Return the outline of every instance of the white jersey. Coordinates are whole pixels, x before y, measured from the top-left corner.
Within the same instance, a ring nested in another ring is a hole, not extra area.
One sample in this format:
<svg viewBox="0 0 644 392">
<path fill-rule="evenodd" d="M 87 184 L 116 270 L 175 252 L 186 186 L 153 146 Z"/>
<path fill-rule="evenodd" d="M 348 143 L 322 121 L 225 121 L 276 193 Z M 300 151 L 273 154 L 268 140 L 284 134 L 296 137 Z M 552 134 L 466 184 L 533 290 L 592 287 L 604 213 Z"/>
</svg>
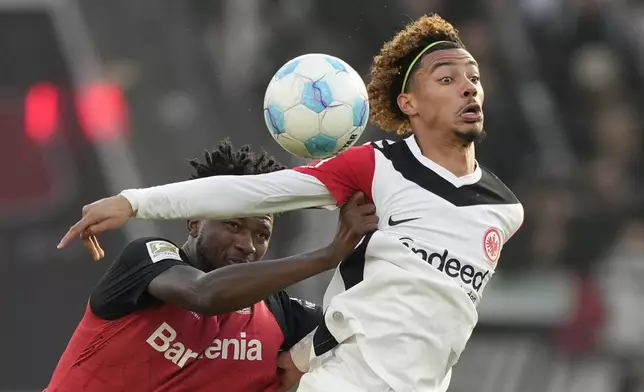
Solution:
<svg viewBox="0 0 644 392">
<path fill-rule="evenodd" d="M 124 195 L 131 201 L 138 217 L 152 219 L 220 218 L 341 204 L 357 191 L 363 191 L 375 205 L 380 220 L 378 230 L 365 237 L 350 257 L 343 261 L 337 269 L 324 297 L 325 321 L 316 331 L 313 337 L 315 355 L 324 355 L 337 345 L 355 336 L 361 355 L 370 368 L 395 391 L 433 391 L 445 388 L 444 381 L 463 350 L 477 321 L 476 307 L 497 265 L 503 245 L 519 228 L 523 220 L 523 208 L 511 191 L 495 175 L 478 165 L 473 173 L 463 177 L 457 177 L 421 154 L 413 136 L 397 143 L 380 142 L 352 148 L 337 156 L 312 165 L 258 176 L 228 176 L 214 177 L 141 190 L 124 191 Z"/>
</svg>

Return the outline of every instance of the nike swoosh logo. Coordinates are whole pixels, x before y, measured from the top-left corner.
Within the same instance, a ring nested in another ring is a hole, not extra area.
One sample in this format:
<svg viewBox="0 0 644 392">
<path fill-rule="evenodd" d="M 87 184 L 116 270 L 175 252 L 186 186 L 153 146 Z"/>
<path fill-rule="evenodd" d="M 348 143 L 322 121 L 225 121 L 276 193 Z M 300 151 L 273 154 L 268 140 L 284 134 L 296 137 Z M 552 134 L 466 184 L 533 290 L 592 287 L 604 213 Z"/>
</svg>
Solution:
<svg viewBox="0 0 644 392">
<path fill-rule="evenodd" d="M 398 220 L 394 220 L 393 217 L 390 217 L 388 222 L 389 226 L 396 226 L 401 224 L 420 219 L 417 217 L 411 218 Z"/>
</svg>

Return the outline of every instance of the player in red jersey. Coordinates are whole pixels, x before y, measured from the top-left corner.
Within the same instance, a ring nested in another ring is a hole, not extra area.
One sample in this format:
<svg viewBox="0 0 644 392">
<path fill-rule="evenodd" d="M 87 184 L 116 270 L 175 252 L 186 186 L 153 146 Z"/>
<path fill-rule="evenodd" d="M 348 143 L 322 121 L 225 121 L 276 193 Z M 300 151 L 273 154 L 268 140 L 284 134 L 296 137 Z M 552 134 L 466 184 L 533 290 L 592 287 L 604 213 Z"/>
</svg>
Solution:
<svg viewBox="0 0 644 392">
<path fill-rule="evenodd" d="M 368 234 L 351 255 L 338 266 L 324 296 L 324 322 L 300 343 L 292 358 L 299 369 L 308 371 L 299 384 L 300 392 L 341 391 L 401 391 L 445 392 L 450 384 L 451 370 L 466 346 L 478 319 L 477 309 L 486 286 L 497 268 L 503 246 L 521 226 L 524 212 L 520 202 L 498 177 L 475 161 L 475 142 L 484 137 L 483 112 L 484 93 L 477 62 L 464 46 L 455 28 L 437 15 L 426 15 L 409 24 L 382 48 L 372 64 L 369 94 L 371 119 L 385 130 L 409 136 L 394 143 L 383 141 L 350 148 L 336 156 L 310 165 L 254 177 L 209 178 L 144 189 L 130 189 L 85 207 L 82 218 L 61 241 L 61 247 L 80 234 L 96 234 L 122 226 L 131 217 L 146 219 L 183 219 L 191 217 L 225 217 L 251 213 L 267 213 L 345 203 L 355 191 L 361 191 L 375 204 L 380 220 L 377 231 Z"/>
<path fill-rule="evenodd" d="M 226 220 L 188 221 L 189 240 L 180 248 L 164 238 L 140 238 L 128 244 L 92 292 L 84 315 L 59 362 L 46 392 L 89 391 L 219 391 L 242 392 L 287 390 L 298 378 L 298 374 L 281 373 L 281 384 L 277 369 L 278 353 L 284 353 L 319 324 L 323 313 L 318 306 L 289 297 L 283 290 L 287 286 L 336 266 L 366 232 L 375 229 L 377 222 L 373 205 L 364 204 L 358 195 L 342 211 L 337 235 L 332 244 L 318 251 L 288 258 L 257 263 L 266 254 L 274 219 L 269 214 Z M 205 162 L 191 161 L 198 178 L 231 174 L 252 175 L 282 170 L 282 166 L 265 155 L 253 156 L 247 146 L 234 153 L 229 143 L 222 143 L 217 150 L 206 154 Z M 288 357 L 281 362 L 288 363 Z"/>
</svg>

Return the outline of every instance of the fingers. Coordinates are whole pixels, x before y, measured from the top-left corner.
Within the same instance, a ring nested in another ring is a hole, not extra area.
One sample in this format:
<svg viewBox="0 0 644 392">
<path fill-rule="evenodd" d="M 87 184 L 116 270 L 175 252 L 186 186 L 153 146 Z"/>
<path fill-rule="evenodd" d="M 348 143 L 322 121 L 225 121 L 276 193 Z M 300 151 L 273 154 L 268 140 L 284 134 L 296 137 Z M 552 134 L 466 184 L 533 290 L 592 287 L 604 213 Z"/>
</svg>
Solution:
<svg viewBox="0 0 644 392">
<path fill-rule="evenodd" d="M 57 247 L 59 250 L 65 247 L 75 238 L 85 236 L 95 236 L 118 226 L 114 224 L 116 221 L 112 218 L 105 219 L 101 221 L 92 217 L 92 215 L 85 215 L 80 221 L 73 225 L 61 240 Z"/>
<path fill-rule="evenodd" d="M 376 212 L 376 208 L 374 204 L 368 202 L 363 192 L 357 192 L 345 203 L 340 212 L 346 215 L 353 214 L 365 214 L 363 215 L 373 214 Z"/>
<path fill-rule="evenodd" d="M 368 216 L 364 216 L 363 215 L 361 224 L 357 227 L 359 235 L 363 235 L 376 230 L 378 229 L 378 217 L 375 215 L 370 215 Z"/>
<path fill-rule="evenodd" d="M 95 234 L 105 231 L 105 227 L 109 225 L 109 220 L 94 224 L 94 220 L 88 215 L 85 208 L 83 210 L 83 218 L 69 229 L 56 248 L 61 249 L 65 247 L 76 237 L 80 237 L 84 245 L 90 252 L 93 260 L 97 261 L 103 258 L 105 254 L 98 241 Z"/>
<path fill-rule="evenodd" d="M 58 249 L 61 249 L 65 247 L 74 239 L 81 236 L 82 233 L 86 231 L 89 226 L 93 223 L 89 219 L 87 214 L 81 220 L 71 227 L 65 235 L 57 246 Z"/>
<path fill-rule="evenodd" d="M 81 239 L 81 241 L 86 248 L 87 248 L 90 253 L 93 260 L 96 261 L 99 259 L 100 255 L 98 251 L 95 247 L 92 241 L 88 238 L 84 239 Z"/>
<path fill-rule="evenodd" d="M 108 230 L 117 228 L 125 224 L 132 214 L 132 207 L 128 200 L 121 196 L 113 196 L 92 203 L 83 207 L 81 220 L 74 225 L 69 230 L 61 240 L 57 247 L 59 249 L 66 247 L 70 242 L 84 233 L 86 237 L 90 235 L 96 235 Z"/>
<path fill-rule="evenodd" d="M 365 216 L 371 216 L 376 214 L 376 208 L 374 204 L 369 203 L 358 206 L 348 206 L 344 209 L 340 211 L 343 219 L 352 220 L 360 219 Z"/>
<path fill-rule="evenodd" d="M 345 204 L 341 212 L 341 220 L 350 227 L 354 234 L 361 236 L 369 232 L 376 230 L 378 226 L 378 218 L 376 214 L 376 206 L 372 203 L 368 203 L 364 193 L 362 192 L 356 192 Z"/>
<path fill-rule="evenodd" d="M 362 221 L 364 225 L 377 225 L 379 221 L 378 217 L 375 215 L 367 215 L 362 218 Z"/>
<path fill-rule="evenodd" d="M 351 209 L 344 213 L 344 215 L 341 220 L 346 226 L 352 234 L 354 236 L 361 237 L 370 232 L 377 230 L 379 219 L 375 213 L 376 211 L 374 204 L 365 204 Z"/>
<path fill-rule="evenodd" d="M 101 247 L 96 237 L 95 236 L 87 235 L 87 233 L 83 233 L 80 238 L 84 245 L 89 251 L 94 261 L 97 261 L 101 259 L 105 256 L 105 252 Z"/>
<path fill-rule="evenodd" d="M 346 205 L 353 206 L 359 206 L 364 204 L 368 202 L 364 193 L 359 191 L 354 194 L 346 203 Z"/>
<path fill-rule="evenodd" d="M 90 236 L 89 238 L 96 250 L 97 250 L 99 258 L 94 260 L 97 261 L 101 259 L 104 258 L 105 254 L 105 253 L 101 246 L 100 245 L 96 236 Z"/>
<path fill-rule="evenodd" d="M 83 245 L 87 248 L 90 253 L 93 260 L 96 261 L 100 259 L 100 254 L 98 250 L 91 239 L 89 238 L 81 238 Z"/>
<path fill-rule="evenodd" d="M 372 215 L 376 213 L 376 207 L 374 204 L 368 203 L 369 204 L 364 204 L 357 207 L 355 207 L 355 212 L 360 214 L 363 215 Z"/>
<path fill-rule="evenodd" d="M 110 218 L 107 219 L 102 221 L 98 223 L 90 225 L 86 230 L 86 233 L 91 236 L 95 236 L 101 234 L 114 228 L 114 219 Z"/>
</svg>

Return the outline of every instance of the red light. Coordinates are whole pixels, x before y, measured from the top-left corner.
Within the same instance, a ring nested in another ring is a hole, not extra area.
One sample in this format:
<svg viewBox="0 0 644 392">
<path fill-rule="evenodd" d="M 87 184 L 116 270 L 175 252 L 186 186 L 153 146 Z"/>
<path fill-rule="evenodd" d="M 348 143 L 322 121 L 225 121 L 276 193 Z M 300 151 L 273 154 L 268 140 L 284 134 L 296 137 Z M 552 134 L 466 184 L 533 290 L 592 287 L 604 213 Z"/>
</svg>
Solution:
<svg viewBox="0 0 644 392">
<path fill-rule="evenodd" d="M 57 127 L 59 119 L 59 96 L 57 88 L 51 84 L 42 82 L 34 85 L 28 90 L 25 99 L 25 132 L 29 138 L 38 142 L 43 142 L 48 140 L 54 133 Z"/>
<path fill-rule="evenodd" d="M 77 103 L 78 117 L 84 132 L 91 141 L 102 141 L 109 140 L 121 134 L 127 129 L 128 121 L 128 112 L 124 97 L 120 87 L 112 83 L 106 82 L 97 82 L 82 90 L 77 98 Z"/>
</svg>

